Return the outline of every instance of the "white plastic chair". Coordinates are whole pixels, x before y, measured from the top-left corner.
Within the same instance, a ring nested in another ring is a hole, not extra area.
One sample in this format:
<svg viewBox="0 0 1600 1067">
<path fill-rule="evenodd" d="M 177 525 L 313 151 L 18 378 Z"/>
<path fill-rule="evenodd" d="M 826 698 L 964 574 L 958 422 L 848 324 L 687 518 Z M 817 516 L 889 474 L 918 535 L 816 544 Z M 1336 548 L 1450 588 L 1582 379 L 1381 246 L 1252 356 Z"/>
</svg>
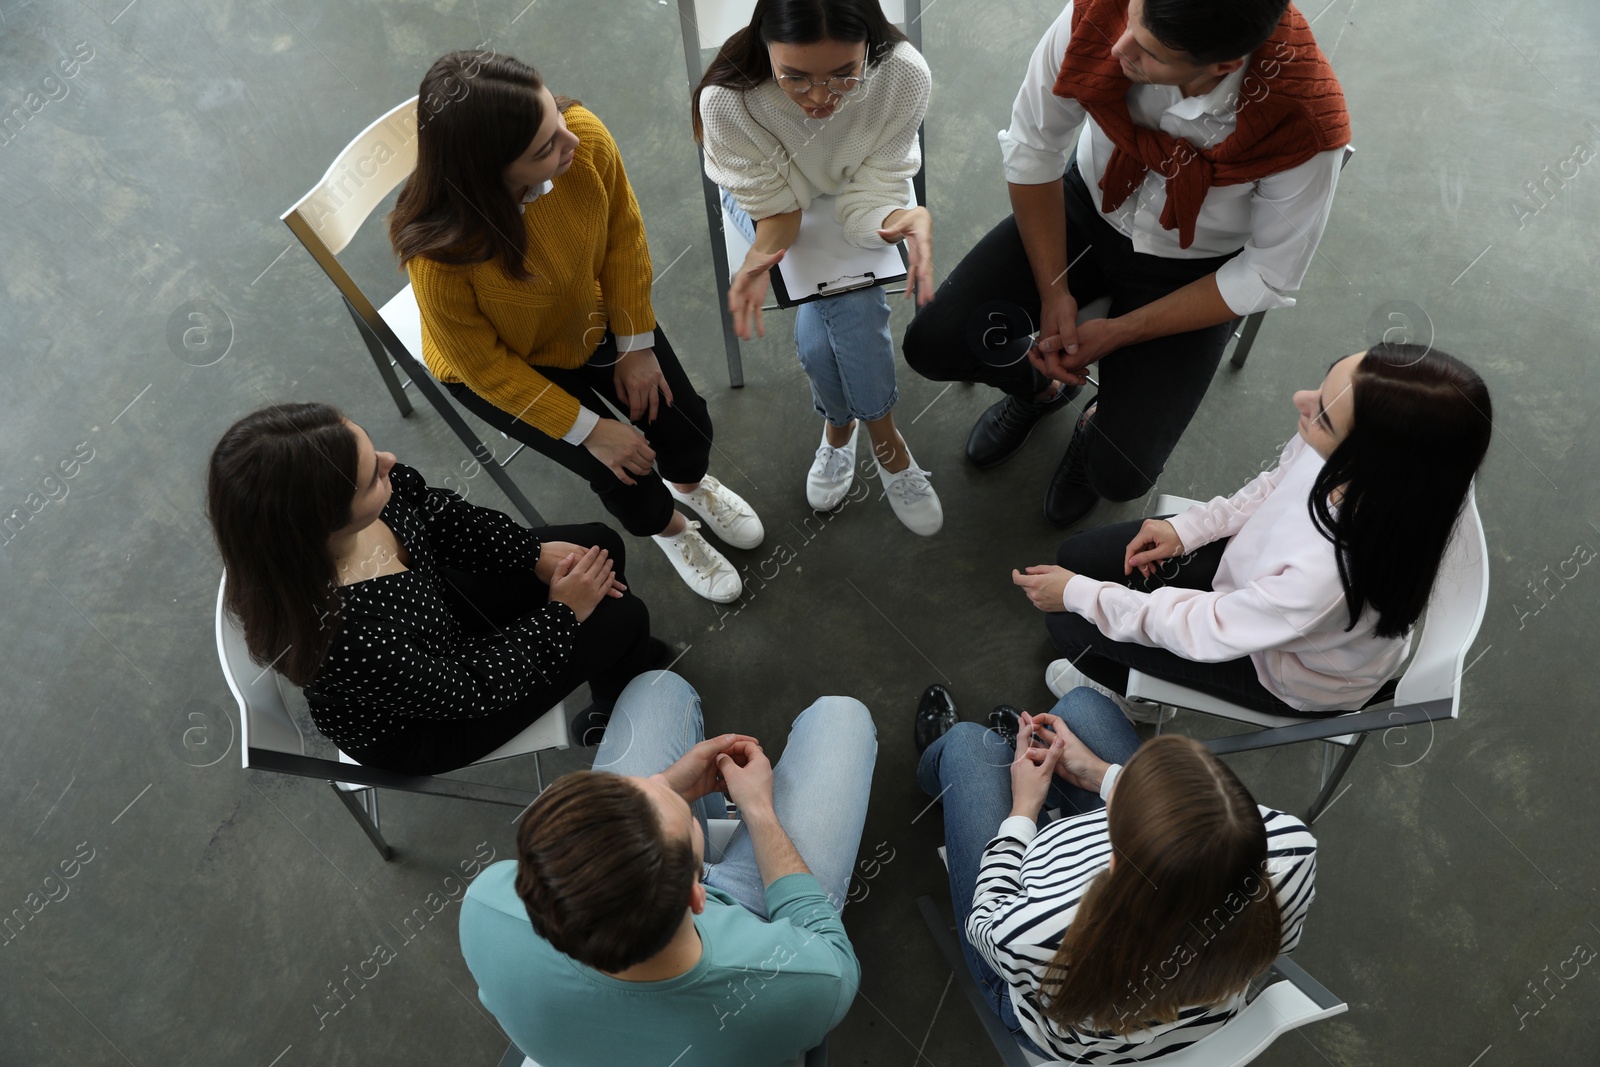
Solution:
<svg viewBox="0 0 1600 1067">
<path fill-rule="evenodd" d="M 564 702 L 559 702 L 519 734 L 473 766 L 529 753 L 534 756 L 536 792 L 428 776 L 416 776 L 362 766 L 340 751 L 338 761 L 306 756 L 304 736 L 286 706 L 280 685 L 290 684 L 271 668 L 260 668 L 250 657 L 242 631 L 225 610 L 226 574 L 220 580 L 215 615 L 215 636 L 219 660 L 228 687 L 240 707 L 242 767 L 326 780 L 385 860 L 393 859 L 394 851 L 380 833 L 376 789 L 383 788 L 526 808 L 543 788 L 539 754 L 543 750 L 569 748 L 570 738 Z"/>
<path fill-rule="evenodd" d="M 1469 490 L 1462 514 L 1445 553 L 1410 658 L 1392 691 L 1393 707 L 1387 710 L 1354 710 L 1346 714 L 1317 719 L 1261 713 L 1177 684 L 1130 669 L 1126 695 L 1131 699 L 1180 708 L 1263 727 L 1258 731 L 1207 741 L 1209 748 L 1219 755 L 1316 740 L 1326 742 L 1320 790 L 1304 821 L 1311 826 L 1329 804 L 1342 778 L 1370 733 L 1459 718 L 1463 663 L 1485 616 L 1489 579 L 1487 546 L 1473 491 Z M 1177 514 L 1198 502 L 1165 494 L 1157 499 L 1153 515 Z M 1330 761 L 1336 745 L 1345 751 L 1330 772 Z M 1367 706 L 1392 699 L 1384 689 Z"/>
<path fill-rule="evenodd" d="M 1349 1007 L 1285 955 L 1279 955 L 1269 971 L 1281 979 L 1263 987 L 1242 1011 L 1206 1037 L 1183 1049 L 1160 1056 L 1157 1062 L 1170 1067 L 1244 1067 L 1287 1031 L 1346 1012 Z M 1005 1067 L 1067 1067 L 1066 1063 L 1043 1057 L 1023 1048 L 1004 1026 L 976 984 L 957 939 L 961 935 L 943 917 L 930 896 L 922 896 L 916 903 L 955 980 L 965 993 Z M 942 845 L 939 856 L 947 863 Z"/>
<path fill-rule="evenodd" d="M 734 832 L 739 825 L 739 820 L 735 818 L 708 820 L 707 857 L 712 863 L 724 853 Z M 827 1043 L 825 1039 L 822 1043 L 807 1052 L 805 1056 L 788 1062 L 784 1067 L 827 1067 Z M 530 1057 L 526 1057 L 512 1044 L 506 1050 L 498 1067 L 541 1067 Z"/>
<path fill-rule="evenodd" d="M 749 246 L 725 211 L 718 186 L 704 173 L 704 151 L 699 154 L 702 185 L 710 235 L 718 304 L 721 316 L 731 388 L 744 386 L 739 341 L 726 303 L 733 265 L 742 262 Z M 755 0 L 677 0 L 689 87 L 697 86 L 706 68 L 706 52 L 714 53 L 732 34 L 748 25 L 755 7 Z M 914 47 L 921 51 L 922 0 L 879 0 L 888 21 L 900 25 Z M 925 129 L 919 129 L 919 145 L 923 150 L 924 165 L 912 179 L 913 204 L 927 204 L 925 182 L 926 162 Z"/>
<path fill-rule="evenodd" d="M 417 97 L 413 97 L 371 123 L 337 155 L 320 181 L 281 217 L 341 293 L 372 359 L 403 418 L 413 410 L 403 389 L 414 384 L 531 526 L 544 526 L 544 520 L 504 469 L 521 450 L 520 444 L 500 460 L 469 427 L 422 362 L 421 316 L 409 282 L 378 309 L 340 264 L 337 255 L 345 249 L 375 208 L 416 169 Z M 402 384 L 395 372 L 397 365 L 408 379 Z"/>
</svg>

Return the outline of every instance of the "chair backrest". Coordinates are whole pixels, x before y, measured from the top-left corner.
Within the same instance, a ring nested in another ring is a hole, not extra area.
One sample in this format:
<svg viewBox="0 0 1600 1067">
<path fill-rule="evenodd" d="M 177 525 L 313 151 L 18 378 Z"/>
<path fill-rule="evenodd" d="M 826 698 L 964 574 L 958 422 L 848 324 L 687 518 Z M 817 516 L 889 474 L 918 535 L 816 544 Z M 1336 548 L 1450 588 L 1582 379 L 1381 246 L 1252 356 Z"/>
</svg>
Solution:
<svg viewBox="0 0 1600 1067">
<path fill-rule="evenodd" d="M 278 673 L 270 667 L 260 668 L 250 657 L 242 630 L 229 615 L 225 606 L 226 576 L 225 571 L 219 583 L 215 615 L 215 636 L 219 662 L 227 684 L 240 708 L 241 731 L 240 735 L 242 765 L 249 769 L 251 747 L 299 755 L 305 754 L 305 738 L 290 713 L 280 690 Z"/>
<path fill-rule="evenodd" d="M 717 49 L 734 33 L 748 26 L 755 7 L 755 0 L 680 0 L 680 6 L 687 5 L 692 11 L 692 16 L 699 38 L 699 46 L 702 50 Z M 905 21 L 905 0 L 880 0 L 881 7 L 889 22 L 899 25 Z"/>
<path fill-rule="evenodd" d="M 342 252 L 376 206 L 415 169 L 417 154 L 417 97 L 412 97 L 373 122 L 350 142 L 332 162 L 321 180 L 283 216 L 303 242 L 311 235 L 332 255 Z"/>
<path fill-rule="evenodd" d="M 1443 557 L 1420 631 L 1415 640 L 1411 661 L 1397 685 L 1395 703 L 1402 706 L 1430 700 L 1450 699 L 1452 719 L 1459 716 L 1460 682 L 1465 657 L 1478 633 L 1485 616 L 1489 583 L 1489 564 L 1482 520 L 1475 503 L 1475 489 L 1469 489 L 1462 513 Z"/>
<path fill-rule="evenodd" d="M 1244 1009 L 1222 1026 L 1192 1045 L 1158 1058 L 1163 1067 L 1240 1067 L 1253 1061 L 1281 1035 L 1290 1030 L 1346 1012 L 1349 1006 L 1330 995 L 1322 1005 L 1293 981 L 1286 978 L 1265 987 Z M 1024 1057 L 1032 1067 L 1066 1067 L 1058 1061 L 1049 1060 L 1024 1051 Z"/>
</svg>

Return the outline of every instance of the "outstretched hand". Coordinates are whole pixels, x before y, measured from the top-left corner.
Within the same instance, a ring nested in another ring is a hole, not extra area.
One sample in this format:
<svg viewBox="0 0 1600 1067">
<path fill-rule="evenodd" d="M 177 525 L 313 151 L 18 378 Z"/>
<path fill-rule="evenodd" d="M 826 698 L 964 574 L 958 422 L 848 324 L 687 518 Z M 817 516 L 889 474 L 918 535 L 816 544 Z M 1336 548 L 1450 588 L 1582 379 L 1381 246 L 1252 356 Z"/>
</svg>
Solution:
<svg viewBox="0 0 1600 1067">
<path fill-rule="evenodd" d="M 1064 590 L 1074 572 L 1059 566 L 1045 566 L 1038 565 L 1029 567 L 1024 571 L 1012 570 L 1013 584 L 1020 587 L 1035 607 L 1044 612 L 1060 612 L 1066 610 L 1064 602 Z"/>
<path fill-rule="evenodd" d="M 905 295 L 907 299 L 915 298 L 918 308 L 924 306 L 934 297 L 933 247 L 932 220 L 927 208 L 920 206 L 891 212 L 885 219 L 885 226 L 876 232 L 887 243 L 905 242 L 908 262 Z"/>
<path fill-rule="evenodd" d="M 783 259 L 786 249 L 765 255 L 752 247 L 731 280 L 728 299 L 736 335 L 742 340 L 750 340 L 752 336 L 765 336 L 762 308 L 770 287 L 769 270 Z"/>
</svg>

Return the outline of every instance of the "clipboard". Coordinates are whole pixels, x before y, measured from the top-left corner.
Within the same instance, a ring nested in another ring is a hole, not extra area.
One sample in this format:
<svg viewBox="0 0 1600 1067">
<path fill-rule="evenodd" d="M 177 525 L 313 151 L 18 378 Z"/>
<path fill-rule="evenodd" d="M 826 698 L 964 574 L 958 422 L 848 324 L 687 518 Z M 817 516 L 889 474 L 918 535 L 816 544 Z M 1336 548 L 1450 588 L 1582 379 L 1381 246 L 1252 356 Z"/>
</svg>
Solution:
<svg viewBox="0 0 1600 1067">
<path fill-rule="evenodd" d="M 837 196 L 820 196 L 802 213 L 799 234 L 783 258 L 770 272 L 773 295 L 780 308 L 787 308 L 863 288 L 906 280 L 908 272 L 908 259 L 903 242 L 884 244 L 878 249 L 861 249 L 849 243 L 835 216 Z M 915 206 L 914 194 L 908 198 L 907 207 Z"/>
</svg>

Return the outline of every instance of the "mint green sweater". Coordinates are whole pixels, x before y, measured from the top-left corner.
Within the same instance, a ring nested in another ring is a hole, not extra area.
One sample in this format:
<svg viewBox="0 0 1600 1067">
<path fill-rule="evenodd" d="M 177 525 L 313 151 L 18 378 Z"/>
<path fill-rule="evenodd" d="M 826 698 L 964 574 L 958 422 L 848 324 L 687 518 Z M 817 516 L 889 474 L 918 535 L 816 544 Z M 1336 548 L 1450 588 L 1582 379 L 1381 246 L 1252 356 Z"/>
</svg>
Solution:
<svg viewBox="0 0 1600 1067">
<path fill-rule="evenodd" d="M 535 933 L 515 889 L 516 861 L 503 861 L 484 870 L 471 886 L 461 906 L 460 938 L 463 954 L 479 986 L 479 997 L 519 1048 L 543 1067 L 638 1067 L 643 1064 L 679 1067 L 777 1067 L 817 1044 L 847 1013 L 859 981 L 859 966 L 838 914 L 812 874 L 784 876 L 765 889 L 770 920 L 762 921 L 721 891 L 708 888 L 705 911 L 694 920 L 703 945 L 702 958 L 685 974 L 660 982 L 627 982 L 604 976 L 557 951 Z"/>
</svg>

